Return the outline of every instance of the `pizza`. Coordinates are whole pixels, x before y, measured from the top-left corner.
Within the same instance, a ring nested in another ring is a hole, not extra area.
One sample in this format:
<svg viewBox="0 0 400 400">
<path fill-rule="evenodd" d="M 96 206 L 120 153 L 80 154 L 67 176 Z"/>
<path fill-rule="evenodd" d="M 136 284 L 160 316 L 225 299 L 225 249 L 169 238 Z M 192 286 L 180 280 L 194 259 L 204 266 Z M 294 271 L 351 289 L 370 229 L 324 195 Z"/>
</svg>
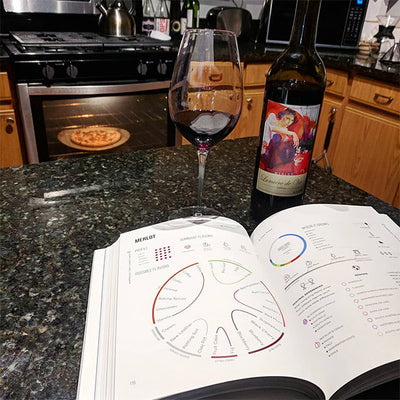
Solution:
<svg viewBox="0 0 400 400">
<path fill-rule="evenodd" d="M 121 135 L 120 131 L 114 128 L 100 127 L 90 127 L 74 130 L 71 134 L 71 141 L 76 144 L 83 146 L 90 147 L 102 147 L 111 145 L 116 143 L 121 139 Z"/>
</svg>

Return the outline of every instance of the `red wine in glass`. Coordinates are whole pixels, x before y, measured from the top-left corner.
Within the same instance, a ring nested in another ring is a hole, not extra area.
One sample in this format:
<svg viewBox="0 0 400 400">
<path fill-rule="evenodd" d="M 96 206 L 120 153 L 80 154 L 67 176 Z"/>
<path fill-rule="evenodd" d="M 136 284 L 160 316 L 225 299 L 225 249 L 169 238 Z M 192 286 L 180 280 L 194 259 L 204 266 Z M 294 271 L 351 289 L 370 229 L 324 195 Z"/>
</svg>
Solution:
<svg viewBox="0 0 400 400">
<path fill-rule="evenodd" d="M 235 127 L 239 118 L 242 107 L 243 88 L 239 54 L 236 36 L 233 32 L 207 29 L 194 29 L 186 31 L 182 39 L 170 86 L 168 101 L 170 116 L 176 127 L 182 135 L 197 148 L 199 167 L 199 175 L 197 205 L 179 209 L 172 214 L 170 218 L 213 215 L 218 215 L 218 212 L 202 205 L 202 197 L 205 168 L 205 164 L 209 149 L 227 136 Z"/>
</svg>

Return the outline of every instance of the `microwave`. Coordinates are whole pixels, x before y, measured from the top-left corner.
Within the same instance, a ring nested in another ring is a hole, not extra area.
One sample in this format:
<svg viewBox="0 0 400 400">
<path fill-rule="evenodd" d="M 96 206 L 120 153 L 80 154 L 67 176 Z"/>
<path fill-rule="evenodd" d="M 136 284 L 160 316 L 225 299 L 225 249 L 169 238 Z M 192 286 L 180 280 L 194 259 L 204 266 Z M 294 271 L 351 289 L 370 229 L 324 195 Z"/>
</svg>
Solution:
<svg viewBox="0 0 400 400">
<path fill-rule="evenodd" d="M 359 43 L 368 4 L 368 0 L 322 0 L 321 5 L 318 24 L 316 42 L 317 47 L 329 48 L 352 49 L 356 49 Z M 287 44 L 290 38 L 296 7 L 296 0 L 272 0 L 265 5 L 270 9 L 263 13 L 268 20 L 263 23 L 267 22 L 266 39 L 266 44 L 276 45 Z"/>
</svg>

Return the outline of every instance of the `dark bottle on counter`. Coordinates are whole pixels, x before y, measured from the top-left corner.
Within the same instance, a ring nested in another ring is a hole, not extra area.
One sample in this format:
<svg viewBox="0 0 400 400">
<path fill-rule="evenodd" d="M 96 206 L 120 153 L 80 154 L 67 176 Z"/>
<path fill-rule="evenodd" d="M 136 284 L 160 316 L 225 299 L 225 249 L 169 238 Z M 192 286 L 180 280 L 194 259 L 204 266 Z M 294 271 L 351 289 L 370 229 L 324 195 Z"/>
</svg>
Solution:
<svg viewBox="0 0 400 400">
<path fill-rule="evenodd" d="M 180 18 L 180 32 L 182 36 L 187 28 L 187 13 L 186 4 L 186 0 L 183 1 L 183 3 Z"/>
<path fill-rule="evenodd" d="M 180 10 L 180 0 L 171 0 L 170 7 L 170 34 L 172 38 L 179 38 L 181 34 Z"/>
<path fill-rule="evenodd" d="M 310 164 L 315 135 L 326 83 L 326 75 L 323 63 L 315 49 L 315 42 L 318 18 L 321 0 L 297 0 L 297 6 L 291 36 L 288 47 L 279 55 L 272 65 L 267 75 L 264 97 L 264 103 L 262 115 L 251 202 L 251 211 L 254 218 L 259 221 L 280 210 L 301 204 L 306 185 L 307 172 Z"/>
<path fill-rule="evenodd" d="M 185 0 L 186 5 L 187 21 L 187 28 L 198 28 L 199 26 L 200 9 L 200 5 L 198 0 Z"/>
<path fill-rule="evenodd" d="M 142 0 L 134 0 L 133 3 L 133 9 L 134 9 L 133 13 L 136 25 L 136 33 L 140 34 L 141 32 L 142 34 L 143 11 L 143 9 Z"/>
<path fill-rule="evenodd" d="M 142 32 L 150 36 L 151 32 L 153 31 L 155 27 L 154 16 L 155 16 L 154 12 L 154 8 L 151 0 L 145 0 L 145 2 L 143 8 L 143 17 L 142 28 Z"/>
</svg>

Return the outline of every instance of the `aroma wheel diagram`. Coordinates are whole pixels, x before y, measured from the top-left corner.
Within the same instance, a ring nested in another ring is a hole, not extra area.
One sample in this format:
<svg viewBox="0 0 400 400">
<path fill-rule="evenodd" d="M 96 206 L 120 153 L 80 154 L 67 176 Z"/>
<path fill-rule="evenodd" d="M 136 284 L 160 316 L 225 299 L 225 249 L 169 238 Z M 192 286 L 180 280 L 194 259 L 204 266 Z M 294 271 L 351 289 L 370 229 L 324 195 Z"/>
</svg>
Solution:
<svg viewBox="0 0 400 400">
<path fill-rule="evenodd" d="M 188 356 L 199 357 L 207 357 L 216 359 L 237 357 L 245 354 L 250 355 L 267 349 L 279 342 L 284 335 L 285 321 L 280 307 L 264 282 L 254 280 L 251 272 L 239 264 L 232 261 L 222 260 L 209 260 L 207 264 L 194 263 L 182 268 L 163 283 L 153 301 L 152 316 L 154 331 L 172 349 Z"/>
</svg>

